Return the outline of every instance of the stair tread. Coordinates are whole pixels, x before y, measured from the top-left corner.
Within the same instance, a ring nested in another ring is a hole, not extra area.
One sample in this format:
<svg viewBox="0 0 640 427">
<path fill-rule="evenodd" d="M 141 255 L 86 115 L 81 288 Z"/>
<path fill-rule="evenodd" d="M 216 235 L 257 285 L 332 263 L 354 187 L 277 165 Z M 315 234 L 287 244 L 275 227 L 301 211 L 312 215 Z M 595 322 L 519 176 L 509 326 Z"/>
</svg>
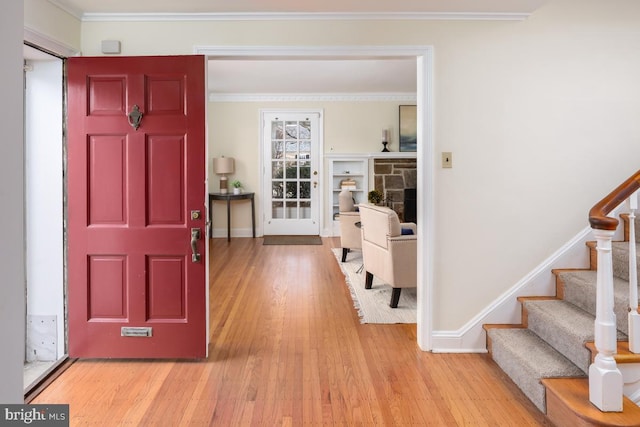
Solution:
<svg viewBox="0 0 640 427">
<path fill-rule="evenodd" d="M 547 399 L 550 404 L 547 414 L 551 421 L 559 425 L 628 426 L 640 426 L 640 408 L 627 398 L 623 398 L 623 412 L 602 412 L 589 402 L 589 388 L 588 379 L 562 378 L 564 379 L 551 378 L 542 380 L 547 390 Z"/>
<path fill-rule="evenodd" d="M 635 220 L 635 234 L 636 242 L 640 243 L 640 213 L 636 211 Z M 625 231 L 625 239 L 628 239 L 629 216 L 629 214 L 628 213 L 624 213 L 620 215 L 620 216 L 623 222 L 624 227 Z"/>
<path fill-rule="evenodd" d="M 529 301 L 525 304 L 528 314 L 528 327 L 550 345 L 570 360 L 586 373 L 590 364 L 590 352 L 583 346 L 586 342 L 594 339 L 594 316 L 574 305 L 564 300 L 549 300 L 545 301 Z M 627 336 L 618 331 L 619 339 L 624 340 Z"/>
<path fill-rule="evenodd" d="M 594 315 L 565 300 L 552 299 L 554 300 L 541 300 L 527 301 L 525 304 L 531 318 L 532 311 L 550 322 L 550 329 L 555 330 L 562 329 L 574 336 L 583 338 L 583 342 L 593 339 L 594 329 Z M 619 331 L 618 336 L 620 340 L 626 339 L 626 335 Z"/>
<path fill-rule="evenodd" d="M 545 412 L 544 388 L 540 383 L 540 379 L 554 377 L 584 377 L 584 372 L 564 356 L 530 330 L 523 328 L 492 328 L 487 332 L 491 340 L 492 354 L 493 359 L 501 368 L 542 412 Z"/>
<path fill-rule="evenodd" d="M 532 366 L 532 369 L 539 374 L 538 378 L 551 377 L 582 376 L 583 374 L 575 365 L 546 342 L 529 329 L 521 328 L 503 329 L 492 329 L 489 333 L 494 344 L 498 341 L 504 340 L 503 344 L 514 353 L 512 354 Z"/>
<path fill-rule="evenodd" d="M 629 242 L 612 242 L 612 252 L 613 270 L 614 276 L 628 281 L 629 269 Z M 637 265 L 640 265 L 640 244 L 635 243 Z"/>
<path fill-rule="evenodd" d="M 564 288 L 563 292 L 564 300 L 573 304 L 595 316 L 596 308 L 596 289 L 597 271 L 593 270 L 564 270 L 556 273 L 559 278 L 564 282 Z M 617 328 L 621 331 L 626 334 L 628 330 L 628 325 L 626 319 L 626 314 L 628 306 L 628 281 L 615 277 L 613 278 L 614 292 L 614 308 L 617 318 Z"/>
<path fill-rule="evenodd" d="M 576 269 L 572 270 L 559 270 L 557 274 L 562 277 L 567 277 L 574 278 L 587 284 L 591 285 L 595 288 L 596 284 L 597 274 L 597 270 Z M 613 277 L 614 284 L 614 288 L 617 288 L 624 292 L 624 290 L 628 289 L 628 281 L 617 277 Z"/>
<path fill-rule="evenodd" d="M 618 364 L 623 363 L 623 364 L 630 363 L 640 363 L 640 354 L 632 353 L 629 349 L 629 341 L 617 341 L 617 352 L 614 356 L 614 358 Z M 597 352 L 594 342 L 587 342 L 586 346 L 592 354 L 592 360 L 594 359 Z"/>
</svg>

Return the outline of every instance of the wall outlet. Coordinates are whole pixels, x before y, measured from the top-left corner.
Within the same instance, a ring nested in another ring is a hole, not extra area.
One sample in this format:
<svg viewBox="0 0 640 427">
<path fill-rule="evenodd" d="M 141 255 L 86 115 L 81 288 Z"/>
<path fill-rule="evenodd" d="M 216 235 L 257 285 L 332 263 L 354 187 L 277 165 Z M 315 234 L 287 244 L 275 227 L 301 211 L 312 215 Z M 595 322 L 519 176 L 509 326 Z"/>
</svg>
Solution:
<svg viewBox="0 0 640 427">
<path fill-rule="evenodd" d="M 452 168 L 452 152 L 442 152 L 442 168 Z"/>
</svg>

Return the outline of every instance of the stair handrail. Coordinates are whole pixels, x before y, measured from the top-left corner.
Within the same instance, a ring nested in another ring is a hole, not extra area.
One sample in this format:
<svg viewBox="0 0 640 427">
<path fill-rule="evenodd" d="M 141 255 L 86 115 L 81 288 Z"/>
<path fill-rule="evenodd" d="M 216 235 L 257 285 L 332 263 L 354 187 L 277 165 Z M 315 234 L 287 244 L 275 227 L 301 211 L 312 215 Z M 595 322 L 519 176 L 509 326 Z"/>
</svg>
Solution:
<svg viewBox="0 0 640 427">
<path fill-rule="evenodd" d="M 589 400 L 602 411 L 609 412 L 622 412 L 623 392 L 623 377 L 617 366 L 614 356 L 617 351 L 617 335 L 616 316 L 614 310 L 613 268 L 612 255 L 612 239 L 619 223 L 617 219 L 608 216 L 615 208 L 628 199 L 640 189 L 640 169 L 600 201 L 589 211 L 589 221 L 597 241 L 597 279 L 596 318 L 594 322 L 595 343 L 597 354 L 589 369 Z"/>
<path fill-rule="evenodd" d="M 595 205 L 591 209 L 589 213 L 589 221 L 592 229 L 609 230 L 615 231 L 619 223 L 617 219 L 608 216 L 614 209 L 627 199 L 634 193 L 640 189 L 640 169 L 635 174 L 630 177 Z"/>
</svg>

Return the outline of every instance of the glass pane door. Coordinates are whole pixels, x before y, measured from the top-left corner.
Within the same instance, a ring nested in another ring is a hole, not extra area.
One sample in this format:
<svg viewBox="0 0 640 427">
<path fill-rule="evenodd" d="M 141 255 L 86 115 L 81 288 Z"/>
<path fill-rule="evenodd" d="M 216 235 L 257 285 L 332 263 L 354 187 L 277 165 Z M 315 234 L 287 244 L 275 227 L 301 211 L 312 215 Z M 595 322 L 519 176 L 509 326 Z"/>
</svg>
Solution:
<svg viewBox="0 0 640 427">
<path fill-rule="evenodd" d="M 284 114 L 270 118 L 267 126 L 269 138 L 268 144 L 269 152 L 267 169 L 271 173 L 268 177 L 270 194 L 270 203 L 267 210 L 270 214 L 265 224 L 265 234 L 319 234 L 319 226 L 314 211 L 319 210 L 317 198 L 318 175 L 315 166 L 314 158 L 317 145 L 317 120 L 307 116 L 297 117 L 290 115 Z M 269 233 L 267 229 L 272 229 Z"/>
</svg>

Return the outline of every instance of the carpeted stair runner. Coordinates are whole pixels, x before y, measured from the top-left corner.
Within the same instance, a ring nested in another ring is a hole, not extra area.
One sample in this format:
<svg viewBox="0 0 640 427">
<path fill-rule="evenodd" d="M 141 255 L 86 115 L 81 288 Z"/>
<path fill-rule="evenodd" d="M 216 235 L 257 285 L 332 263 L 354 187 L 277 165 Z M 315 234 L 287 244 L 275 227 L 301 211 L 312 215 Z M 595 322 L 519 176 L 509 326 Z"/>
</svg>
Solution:
<svg viewBox="0 0 640 427">
<path fill-rule="evenodd" d="M 584 376 L 583 372 L 565 357 L 530 330 L 525 328 L 520 329 L 514 328 L 505 329 L 497 328 L 492 328 L 487 331 L 491 339 L 492 357 L 503 370 L 542 412 L 545 412 L 545 392 L 544 387 L 540 382 L 541 378 L 560 377 L 575 377 Z"/>
<path fill-rule="evenodd" d="M 628 242 L 612 242 L 612 256 L 614 276 L 626 280 L 628 279 L 629 269 L 629 246 Z M 636 244 L 636 255 L 639 260 L 640 258 L 640 244 Z M 638 277 L 640 277 L 640 264 L 638 264 Z"/>
<path fill-rule="evenodd" d="M 591 360 L 591 354 L 584 344 L 594 339 L 594 326 L 596 303 L 596 278 L 597 274 L 595 270 L 559 270 L 555 272 L 558 284 L 563 291 L 563 299 L 522 298 L 523 317 L 527 327 L 487 327 L 487 336 L 492 357 L 496 362 L 542 412 L 546 414 L 545 388 L 540 381 L 545 378 L 586 377 Z M 628 329 L 627 321 L 628 275 L 628 242 L 614 242 L 612 251 L 614 275 L 614 302 L 618 332 L 618 340 L 626 340 Z M 636 222 L 636 231 L 640 234 L 640 217 Z M 640 243 L 637 247 L 638 260 L 640 266 Z"/>
<path fill-rule="evenodd" d="M 589 313 L 595 313 L 596 307 L 596 281 L 597 271 L 593 270 L 572 270 L 570 271 L 560 271 L 556 274 L 558 279 L 564 283 L 564 300 L 569 302 Z M 625 334 L 628 334 L 628 323 L 627 318 L 628 308 L 628 291 L 629 293 L 628 281 L 618 278 L 614 276 L 614 311 L 616 315 L 617 329 Z"/>
</svg>

